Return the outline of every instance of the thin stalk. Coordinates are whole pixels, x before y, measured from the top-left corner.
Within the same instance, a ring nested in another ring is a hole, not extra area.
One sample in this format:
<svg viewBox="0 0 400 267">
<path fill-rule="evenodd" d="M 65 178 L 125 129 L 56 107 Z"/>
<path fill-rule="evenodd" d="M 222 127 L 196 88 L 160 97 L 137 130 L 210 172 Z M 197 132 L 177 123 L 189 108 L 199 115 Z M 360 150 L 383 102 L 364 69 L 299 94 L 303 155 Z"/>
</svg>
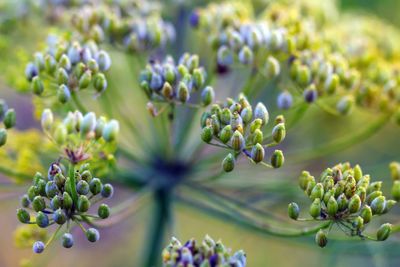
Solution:
<svg viewBox="0 0 400 267">
<path fill-rule="evenodd" d="M 78 109 L 78 110 L 84 114 L 88 113 L 88 111 L 81 101 L 80 100 L 77 94 L 75 93 L 77 92 L 71 92 L 71 97 L 74 103 Z"/>
</svg>

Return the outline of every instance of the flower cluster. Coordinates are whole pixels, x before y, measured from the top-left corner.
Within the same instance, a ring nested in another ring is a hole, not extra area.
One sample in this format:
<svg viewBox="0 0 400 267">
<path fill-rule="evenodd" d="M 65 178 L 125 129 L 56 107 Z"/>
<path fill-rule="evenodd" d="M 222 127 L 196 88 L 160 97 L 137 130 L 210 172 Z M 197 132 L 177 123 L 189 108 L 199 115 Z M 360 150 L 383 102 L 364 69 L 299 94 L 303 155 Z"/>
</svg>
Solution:
<svg viewBox="0 0 400 267">
<path fill-rule="evenodd" d="M 109 217 L 110 213 L 110 208 L 104 203 L 98 206 L 97 215 L 92 215 L 87 213 L 91 206 L 106 198 L 110 198 L 113 194 L 114 188 L 109 184 L 104 184 L 97 178 L 93 177 L 88 164 L 82 164 L 78 169 L 72 164 L 67 168 L 59 162 L 51 163 L 47 176 L 37 173 L 33 176 L 33 183 L 26 193 L 21 199 L 21 208 L 17 210 L 17 216 L 20 222 L 27 224 L 35 224 L 41 228 L 46 228 L 54 224 L 58 224 L 59 226 L 53 237 L 49 239 L 46 245 L 42 241 L 38 241 L 33 244 L 33 251 L 36 253 L 42 253 L 46 247 L 58 233 L 65 224 L 66 226 L 66 232 L 62 235 L 61 240 L 62 245 L 66 248 L 71 248 L 75 242 L 70 232 L 71 223 L 76 223 L 84 232 L 87 238 L 91 242 L 95 242 L 99 240 L 100 236 L 98 230 L 94 228 L 85 229 L 81 222 L 90 223 L 94 219 L 105 219 Z"/>
<path fill-rule="evenodd" d="M 200 245 L 193 239 L 189 240 L 183 246 L 177 238 L 172 238 L 171 242 L 164 250 L 162 254 L 163 258 L 163 266 L 166 267 L 189 266 L 197 267 L 208 266 L 220 267 L 225 266 L 246 267 L 246 254 L 242 250 L 235 252 L 232 256 L 230 249 L 226 248 L 221 241 L 215 242 L 212 238 L 207 235 Z"/>
<path fill-rule="evenodd" d="M 3 122 L 5 128 L 0 128 L 0 147 L 4 145 L 7 141 L 7 129 L 9 129 L 15 126 L 16 122 L 16 115 L 15 111 L 11 107 L 9 110 L 7 103 L 2 99 L 0 99 L 0 122 Z"/>
<path fill-rule="evenodd" d="M 234 168 L 236 159 L 240 154 L 244 154 L 248 158 L 255 163 L 261 163 L 269 167 L 278 168 L 282 166 L 284 162 L 284 157 L 281 150 L 275 150 L 272 154 L 270 161 L 271 165 L 264 163 L 265 149 L 280 144 L 284 139 L 286 135 L 284 116 L 279 115 L 275 120 L 271 135 L 266 135 L 263 130 L 269 121 L 269 114 L 267 108 L 261 102 L 257 104 L 254 110 L 244 95 L 240 94 L 237 101 L 228 97 L 225 103 L 212 105 L 211 110 L 203 113 L 201 121 L 202 130 L 201 137 L 204 142 L 225 148 L 232 151 L 225 158 L 222 163 L 223 170 L 230 173 Z M 270 143 L 263 145 L 270 138 Z M 211 143 L 214 139 L 217 143 Z"/>
<path fill-rule="evenodd" d="M 189 101 L 193 93 L 201 90 L 201 105 L 206 106 L 214 101 L 215 94 L 213 88 L 205 85 L 206 81 L 206 74 L 204 68 L 199 66 L 199 57 L 196 55 L 191 55 L 186 53 L 182 55 L 177 64 L 171 56 L 167 56 L 162 63 L 155 61 L 150 61 L 146 69 L 141 72 L 140 79 L 141 87 L 152 102 L 162 102 L 178 104 L 185 104 L 189 105 L 188 101 Z M 152 103 L 149 103 L 150 110 L 153 115 L 158 114 Z"/>
<path fill-rule="evenodd" d="M 387 213 L 394 205 L 397 201 L 386 199 L 381 190 L 382 182 L 372 182 L 369 174 L 363 174 L 361 167 L 357 165 L 353 167 L 348 163 L 343 163 L 327 169 L 323 171 L 318 182 L 307 171 L 303 171 L 299 178 L 299 183 L 300 187 L 306 194 L 312 202 L 309 208 L 309 213 L 314 220 L 331 222 L 331 226 L 334 222 L 344 232 L 350 236 L 358 236 L 364 238 L 369 238 L 363 234 L 367 224 L 373 219 L 373 216 L 378 216 Z M 381 241 L 386 240 L 390 233 L 391 228 L 389 224 L 385 224 L 378 230 L 376 240 Z M 290 203 L 288 209 L 289 216 L 295 220 L 299 220 L 300 209 L 296 203 Z M 322 230 L 317 233 L 316 239 L 319 246 L 324 247 L 327 243 L 326 233 Z"/>
<path fill-rule="evenodd" d="M 85 39 L 94 40 L 98 43 L 107 42 L 121 46 L 129 51 L 136 52 L 144 51 L 154 49 L 160 47 L 164 47 L 175 39 L 175 31 L 173 25 L 163 20 L 159 14 L 159 10 L 151 7 L 153 3 L 146 3 L 146 1 L 134 1 L 123 3 L 114 3 L 113 5 L 87 6 L 74 13 L 72 20 L 72 25 Z"/>
<path fill-rule="evenodd" d="M 76 41 L 66 41 L 59 39 L 49 37 L 47 48 L 42 52 L 35 53 L 34 57 L 34 61 L 27 64 L 25 71 L 26 78 L 30 81 L 33 93 L 39 96 L 52 96 L 56 95 L 59 102 L 64 104 L 68 102 L 79 90 L 83 90 L 91 87 L 95 89 L 96 94 L 101 94 L 107 87 L 107 80 L 104 73 L 111 67 L 111 59 L 107 52 L 98 48 L 98 47 L 93 41 L 89 41 L 83 45 Z"/>
<path fill-rule="evenodd" d="M 114 144 L 119 131 L 119 123 L 115 120 L 108 121 L 105 117 L 100 117 L 96 119 L 95 113 L 91 112 L 84 115 L 80 111 L 69 112 L 62 122 L 55 122 L 53 114 L 50 109 L 45 109 L 42 114 L 41 123 L 43 129 L 50 139 L 56 143 L 61 149 L 63 154 L 73 163 L 78 163 L 96 155 L 107 159 L 106 149 L 105 145 L 109 144 L 111 148 Z"/>
</svg>

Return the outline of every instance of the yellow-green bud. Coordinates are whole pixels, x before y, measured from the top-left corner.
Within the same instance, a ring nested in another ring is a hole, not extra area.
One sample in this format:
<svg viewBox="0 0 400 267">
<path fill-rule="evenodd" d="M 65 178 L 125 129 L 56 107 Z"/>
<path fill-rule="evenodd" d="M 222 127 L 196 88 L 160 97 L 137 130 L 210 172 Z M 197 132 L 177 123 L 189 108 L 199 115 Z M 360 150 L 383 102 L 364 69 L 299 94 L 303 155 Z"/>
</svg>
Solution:
<svg viewBox="0 0 400 267">
<path fill-rule="evenodd" d="M 96 126 L 96 116 L 94 112 L 90 112 L 84 115 L 82 122 L 80 129 L 81 134 L 85 137 L 90 133 L 94 131 Z"/>
<path fill-rule="evenodd" d="M 393 185 L 391 191 L 392 196 L 396 201 L 400 201 L 400 182 L 399 180 L 395 180 L 393 183 Z"/>
<path fill-rule="evenodd" d="M 281 143 L 284 139 L 286 135 L 285 125 L 282 123 L 280 123 L 275 126 L 274 127 L 272 131 L 272 137 L 275 143 Z"/>
<path fill-rule="evenodd" d="M 90 207 L 90 202 L 86 196 L 84 195 L 80 195 L 78 199 L 77 206 L 77 210 L 80 212 L 84 212 L 88 211 L 88 210 Z"/>
<path fill-rule="evenodd" d="M 306 190 L 307 188 L 308 183 L 309 181 L 309 177 L 312 177 L 308 171 L 302 171 L 301 175 L 299 177 L 299 185 L 302 190 Z"/>
<path fill-rule="evenodd" d="M 352 223 L 353 227 L 354 227 L 359 230 L 361 230 L 363 228 L 364 224 L 364 220 L 361 216 L 357 216 L 353 221 Z"/>
<path fill-rule="evenodd" d="M 240 115 L 242 118 L 244 123 L 246 124 L 250 122 L 252 118 L 253 114 L 251 106 L 246 106 L 248 107 L 243 108 L 240 114 Z"/>
<path fill-rule="evenodd" d="M 91 72 L 89 71 L 87 71 L 83 73 L 79 80 L 79 87 L 80 89 L 84 89 L 88 87 L 91 81 L 92 77 Z"/>
<path fill-rule="evenodd" d="M 365 205 L 361 210 L 360 215 L 363 219 L 364 223 L 366 224 L 370 222 L 372 218 L 372 212 L 371 208 L 367 205 Z"/>
<path fill-rule="evenodd" d="M 17 209 L 17 216 L 18 220 L 22 223 L 29 223 L 30 221 L 30 216 L 29 212 L 24 209 L 20 208 L 22 209 Z"/>
<path fill-rule="evenodd" d="M 327 237 L 325 233 L 321 228 L 317 233 L 315 239 L 315 241 L 318 246 L 322 248 L 326 246 L 328 242 L 328 241 Z"/>
<path fill-rule="evenodd" d="M 169 100 L 172 99 L 173 95 L 173 89 L 170 83 L 169 82 L 165 82 L 161 90 L 161 94 L 167 99 Z"/>
<path fill-rule="evenodd" d="M 197 89 L 198 89 L 202 87 L 205 81 L 204 72 L 202 71 L 203 70 L 198 68 L 193 71 L 192 79 L 194 88 Z"/>
<path fill-rule="evenodd" d="M 367 194 L 366 202 L 370 205 L 374 199 L 380 196 L 382 196 L 382 192 L 380 191 L 375 191 L 373 192 L 368 195 Z"/>
<path fill-rule="evenodd" d="M 264 150 L 263 146 L 260 144 L 258 143 L 252 147 L 251 153 L 251 157 L 254 162 L 257 163 L 261 162 L 264 158 L 265 151 Z"/>
<path fill-rule="evenodd" d="M 44 90 L 44 86 L 43 83 L 39 77 L 40 76 L 36 76 L 32 78 L 32 89 L 33 93 L 37 95 L 41 95 L 42 94 Z"/>
<path fill-rule="evenodd" d="M 300 86 L 305 87 L 311 82 L 311 73 L 310 69 L 306 66 L 304 65 L 302 65 L 298 67 L 296 76 L 296 80 L 299 84 Z"/>
<path fill-rule="evenodd" d="M 253 138 L 252 140 L 253 144 L 261 143 L 260 144 L 263 142 L 263 134 L 261 130 L 260 129 L 256 129 L 253 134 Z"/>
<path fill-rule="evenodd" d="M 60 103 L 64 104 L 68 102 L 70 100 L 71 96 L 70 90 L 69 89 L 65 84 L 61 84 L 58 89 L 57 92 L 57 97 Z"/>
<path fill-rule="evenodd" d="M 367 189 L 367 194 L 371 194 L 371 193 L 376 191 L 380 191 L 382 187 L 382 182 L 380 181 L 376 181 L 378 182 L 374 182 L 369 185 Z"/>
<path fill-rule="evenodd" d="M 185 103 L 189 100 L 190 94 L 189 96 L 189 91 L 185 83 L 184 82 L 180 82 L 178 86 L 177 92 L 178 98 L 180 102 Z"/>
<path fill-rule="evenodd" d="M 218 134 L 220 130 L 220 126 L 221 128 L 220 122 L 217 115 L 215 114 L 214 113 L 211 117 L 211 125 L 213 129 L 213 133 L 214 135 L 218 135 Z"/>
<path fill-rule="evenodd" d="M 298 219 L 300 211 L 300 209 L 297 203 L 296 203 L 293 202 L 288 205 L 288 214 L 291 219 L 296 220 Z"/>
<path fill-rule="evenodd" d="M 230 172 L 234 169 L 235 163 L 235 159 L 234 157 L 230 152 L 224 159 L 222 163 L 222 167 L 225 172 Z"/>
<path fill-rule="evenodd" d="M 319 217 L 321 213 L 321 200 L 318 198 L 313 201 L 313 202 L 310 206 L 309 212 L 312 217 L 315 218 Z"/>
<path fill-rule="evenodd" d="M 361 206 L 361 200 L 359 196 L 358 195 L 354 195 L 349 199 L 348 209 L 350 213 L 354 213 L 358 212 Z"/>
<path fill-rule="evenodd" d="M 363 176 L 362 170 L 360 166 L 358 164 L 353 168 L 354 174 L 354 179 L 357 181 L 355 182 L 359 182 Z"/>
<path fill-rule="evenodd" d="M 73 202 L 72 198 L 69 193 L 65 192 L 63 194 L 63 208 L 68 210 L 72 208 Z M 67 181 L 68 182 L 69 182 L 68 178 Z"/>
<path fill-rule="evenodd" d="M 100 93 L 106 90 L 108 84 L 105 76 L 103 73 L 99 73 L 94 76 L 94 83 L 93 83 L 95 90 L 99 93 Z"/>
<path fill-rule="evenodd" d="M 341 114 L 344 115 L 346 115 L 350 113 L 354 105 L 354 100 L 353 96 L 343 96 L 339 101 L 336 106 L 337 111 Z"/>
<path fill-rule="evenodd" d="M 386 203 L 385 208 L 383 212 L 384 213 L 386 213 L 392 209 L 393 207 L 397 202 L 398 201 L 392 200 L 387 200 Z"/>
<path fill-rule="evenodd" d="M 254 119 L 250 125 L 250 133 L 255 133 L 255 131 L 261 128 L 262 124 L 262 119 L 255 119 L 255 121 Z"/>
<path fill-rule="evenodd" d="M 317 183 L 312 190 L 310 196 L 311 199 L 313 200 L 317 198 L 322 199 L 324 194 L 324 188 L 322 184 L 321 183 Z"/>
<path fill-rule="evenodd" d="M 59 68 L 56 73 L 56 79 L 58 84 L 60 85 L 64 84 L 68 84 L 69 77 L 68 74 L 64 68 Z"/>
<path fill-rule="evenodd" d="M 221 122 L 225 124 L 229 124 L 231 120 L 232 116 L 232 113 L 229 108 L 224 108 L 221 113 Z"/>
<path fill-rule="evenodd" d="M 280 168 L 284 163 L 284 156 L 282 151 L 280 150 L 275 150 L 272 156 L 271 157 L 271 165 L 275 168 Z"/>
<path fill-rule="evenodd" d="M 111 142 L 115 140 L 116 140 L 119 132 L 119 122 L 116 120 L 110 120 L 105 126 L 103 130 L 103 134 L 102 135 L 105 141 L 106 140 L 107 142 Z"/>
<path fill-rule="evenodd" d="M 242 134 L 237 130 L 233 133 L 231 140 L 231 146 L 234 150 L 239 151 L 241 151 L 243 148 L 245 144 L 245 142 Z"/>
<path fill-rule="evenodd" d="M 207 126 L 203 128 L 201 134 L 201 138 L 204 142 L 208 143 L 212 140 L 213 136 L 213 130 L 212 126 Z"/>
<path fill-rule="evenodd" d="M 267 78 L 272 79 L 277 77 L 280 73 L 280 65 L 279 61 L 275 58 L 271 56 L 269 56 L 266 61 L 265 66 L 263 71 Z"/>
<path fill-rule="evenodd" d="M 56 62 L 53 56 L 49 55 L 46 55 L 45 58 L 45 69 L 47 73 L 52 74 L 56 69 Z"/>
<path fill-rule="evenodd" d="M 335 216 L 338 211 L 338 204 L 336 200 L 333 196 L 331 196 L 327 204 L 327 211 L 329 215 L 334 216 Z"/>
<path fill-rule="evenodd" d="M 338 75 L 336 74 L 332 74 L 326 79 L 324 87 L 325 91 L 329 94 L 333 94 L 336 90 L 338 87 L 340 83 L 340 79 Z"/>
<path fill-rule="evenodd" d="M 392 179 L 395 180 L 400 180 L 400 163 L 396 162 L 391 162 L 389 166 Z"/>
<path fill-rule="evenodd" d="M 59 124 L 56 129 L 54 133 L 54 140 L 55 140 L 57 144 L 62 145 L 66 142 L 67 137 L 68 133 L 66 128 L 63 124 Z"/>
<path fill-rule="evenodd" d="M 231 125 L 227 125 L 221 130 L 220 135 L 220 139 L 223 143 L 227 143 L 231 138 L 232 134 L 232 129 Z"/>
<path fill-rule="evenodd" d="M 377 240 L 379 241 L 383 241 L 387 239 L 389 237 L 392 230 L 392 225 L 388 223 L 386 223 L 381 225 L 377 232 Z"/>
</svg>

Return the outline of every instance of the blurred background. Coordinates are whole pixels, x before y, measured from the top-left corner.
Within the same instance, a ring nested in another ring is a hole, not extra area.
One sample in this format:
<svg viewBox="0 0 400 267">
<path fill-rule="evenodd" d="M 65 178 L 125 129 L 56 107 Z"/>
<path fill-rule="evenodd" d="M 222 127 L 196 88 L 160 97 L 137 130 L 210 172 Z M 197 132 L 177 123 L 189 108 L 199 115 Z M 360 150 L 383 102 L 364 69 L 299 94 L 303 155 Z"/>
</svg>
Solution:
<svg viewBox="0 0 400 267">
<path fill-rule="evenodd" d="M 357 110 L 356 115 L 345 118 L 338 118 L 322 113 L 318 107 L 313 106 L 299 124 L 290 130 L 284 149 L 288 152 L 284 169 L 274 172 L 259 172 L 248 185 L 249 191 L 253 187 L 261 187 L 265 193 L 270 195 L 269 201 L 263 204 L 264 208 L 285 216 L 287 204 L 293 201 L 306 205 L 307 200 L 297 186 L 297 177 L 305 168 L 317 176 L 324 168 L 346 161 L 363 166 L 364 171 L 379 180 L 390 182 L 388 165 L 391 161 L 400 160 L 400 128 L 390 124 L 366 141 L 352 146 L 340 152 L 313 159 L 302 160 L 302 151 L 308 151 L 331 139 L 337 138 L 346 134 L 349 128 L 354 129 L 362 126 L 374 119 L 373 114 Z M 314 236 L 287 239 L 272 237 L 227 221 L 178 201 L 175 205 L 175 230 L 181 241 L 191 238 L 202 239 L 206 233 L 217 239 L 220 238 L 234 250 L 243 249 L 248 253 L 248 267 L 287 266 L 306 266 L 310 267 L 331 266 L 361 266 L 365 267 L 400 266 L 400 234 L 394 235 L 386 242 L 365 242 L 358 240 L 331 240 L 328 247 L 321 249 L 314 244 Z M 1 177 L 1 181 L 4 187 L 0 193 L 0 266 L 11 267 L 17 266 L 25 259 L 34 259 L 35 266 L 84 267 L 90 266 L 109 267 L 139 266 L 139 261 L 146 235 L 147 226 L 151 220 L 150 203 L 134 215 L 117 224 L 102 230 L 101 242 L 88 246 L 81 233 L 76 235 L 76 244 L 72 250 L 63 249 L 58 244 L 54 244 L 42 255 L 33 255 L 30 249 L 19 249 L 15 247 L 14 232 L 18 223 L 14 212 L 18 206 L 18 198 L 26 191 L 26 187 L 13 185 L 7 178 Z M 337 3 L 342 12 L 353 11 L 377 16 L 391 24 L 400 27 L 400 0 L 342 0 Z M 17 129 L 39 128 L 35 119 L 30 95 L 19 95 L 5 84 L 9 84 L 0 73 L 0 97 L 6 99 L 11 107 L 15 108 L 18 114 Z M 19 53 L 20 49 L 26 49 L 28 54 L 36 50 L 35 42 L 45 34 L 37 27 L 31 27 L 23 39 L 25 43 L 16 43 L 15 53 Z M 234 188 L 246 182 L 246 177 L 254 174 L 244 164 L 236 171 L 234 176 L 225 178 L 221 183 L 229 179 L 229 184 Z M 400 223 L 400 207 L 395 207 L 392 213 L 370 227 L 374 228 L 384 222 Z M 118 186 L 112 203 L 129 197 L 130 191 Z M 5 70 L 14 63 L 11 58 L 1 58 L 1 70 Z M 270 96 L 266 102 L 272 110 L 276 108 L 275 97 Z M 293 223 L 293 228 L 300 228 L 307 225 L 300 223 Z M 118 80 L 123 84 L 129 84 L 132 79 Z M 282 180 L 287 181 L 287 185 L 282 189 Z M 1 34 L 17 35 L 14 31 Z M 185 48 L 190 50 L 191 46 L 189 41 Z M 196 2 L 201 5 L 206 4 L 201 1 Z"/>
</svg>

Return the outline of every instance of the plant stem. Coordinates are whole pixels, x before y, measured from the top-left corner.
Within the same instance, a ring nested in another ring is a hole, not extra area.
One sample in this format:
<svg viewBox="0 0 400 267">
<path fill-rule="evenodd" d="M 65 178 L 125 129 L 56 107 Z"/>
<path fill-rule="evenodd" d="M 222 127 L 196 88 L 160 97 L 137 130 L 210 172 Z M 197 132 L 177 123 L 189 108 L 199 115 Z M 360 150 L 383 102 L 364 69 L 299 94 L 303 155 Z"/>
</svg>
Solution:
<svg viewBox="0 0 400 267">
<path fill-rule="evenodd" d="M 74 203 L 76 204 L 78 200 L 78 197 L 76 189 L 75 172 L 75 165 L 71 163 L 69 165 L 69 174 L 70 182 L 71 192 L 71 196 L 73 200 Z"/>
<path fill-rule="evenodd" d="M 74 103 L 78 109 L 78 110 L 84 114 L 88 113 L 88 112 L 85 106 L 84 106 L 75 92 L 71 92 L 71 96 Z"/>
</svg>

